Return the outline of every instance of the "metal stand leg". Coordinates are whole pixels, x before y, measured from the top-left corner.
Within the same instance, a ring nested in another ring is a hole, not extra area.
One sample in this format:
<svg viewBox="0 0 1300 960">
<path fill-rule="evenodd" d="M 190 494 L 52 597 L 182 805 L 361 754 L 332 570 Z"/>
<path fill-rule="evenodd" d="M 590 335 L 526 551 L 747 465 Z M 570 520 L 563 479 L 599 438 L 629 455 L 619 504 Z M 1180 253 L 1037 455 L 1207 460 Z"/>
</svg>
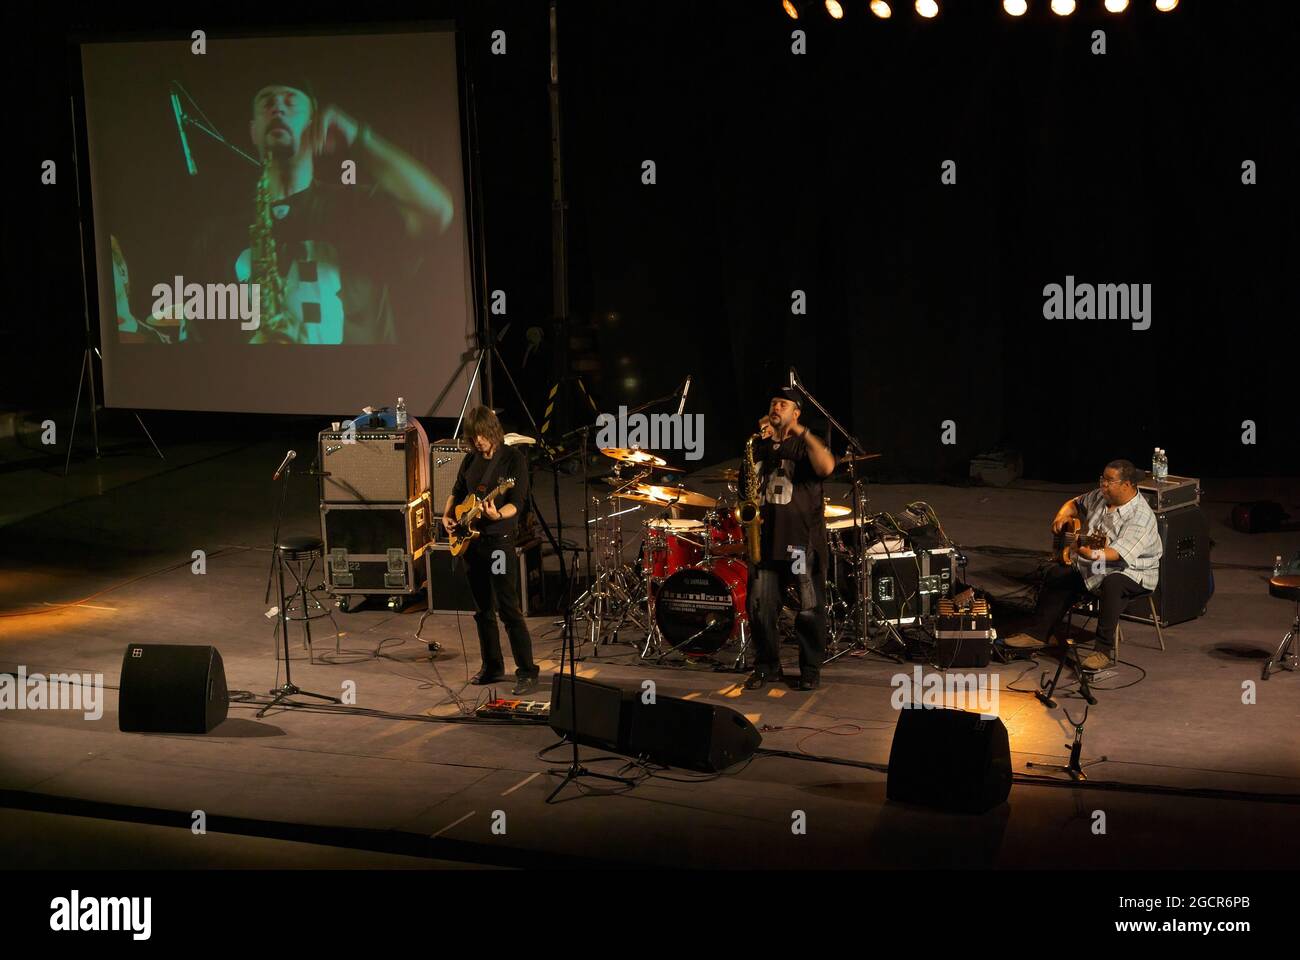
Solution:
<svg viewBox="0 0 1300 960">
<path fill-rule="evenodd" d="M 1291 628 L 1284 636 L 1276 651 L 1263 666 L 1262 679 L 1267 680 L 1275 663 L 1279 668 L 1291 671 L 1297 670 L 1297 662 L 1300 658 L 1300 653 L 1297 649 L 1297 645 L 1300 641 L 1300 609 L 1298 609 L 1297 616 Z"/>
</svg>

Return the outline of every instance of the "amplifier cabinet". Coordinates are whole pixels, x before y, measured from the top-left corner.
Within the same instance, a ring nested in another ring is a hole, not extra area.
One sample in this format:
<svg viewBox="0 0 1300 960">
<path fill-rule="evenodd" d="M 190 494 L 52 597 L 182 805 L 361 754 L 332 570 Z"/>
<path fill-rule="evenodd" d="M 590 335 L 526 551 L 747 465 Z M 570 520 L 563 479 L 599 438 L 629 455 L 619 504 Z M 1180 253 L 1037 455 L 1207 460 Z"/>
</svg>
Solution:
<svg viewBox="0 0 1300 960">
<path fill-rule="evenodd" d="M 420 441 L 417 429 L 411 424 L 405 430 L 355 431 L 323 431 L 318 435 L 319 463 L 322 470 L 320 500 L 330 503 L 374 503 L 407 504 L 420 493 L 419 482 Z"/>
<path fill-rule="evenodd" d="M 445 507 L 447 498 L 451 495 L 462 463 L 470 451 L 468 446 L 453 440 L 440 440 L 431 444 L 430 455 L 431 460 L 429 473 L 433 508 L 439 517 Z M 440 543 L 447 543 L 447 535 L 439 523 L 434 532 L 434 541 Z"/>
<path fill-rule="evenodd" d="M 425 558 L 428 568 L 429 609 L 436 613 L 475 611 L 463 558 L 452 558 L 448 544 L 434 543 L 429 546 Z M 534 540 L 516 545 L 515 550 L 518 559 L 519 595 L 522 611 L 525 616 L 538 616 L 546 611 L 546 595 L 542 561 L 541 541 Z"/>
<path fill-rule="evenodd" d="M 1189 504 L 1172 510 L 1157 512 L 1156 519 L 1163 550 L 1159 566 L 1159 582 L 1152 598 L 1162 627 L 1195 619 L 1204 614 L 1213 591 L 1208 521 L 1198 505 Z M 1151 623 L 1150 605 L 1145 597 L 1130 603 L 1124 615 L 1126 619 Z"/>
<path fill-rule="evenodd" d="M 1153 511 L 1158 513 L 1189 505 L 1199 505 L 1200 490 L 1199 479 L 1169 475 L 1164 479 L 1159 481 L 1148 475 L 1137 483 L 1139 493 L 1145 498 Z"/>
<path fill-rule="evenodd" d="M 428 493 L 405 504 L 322 503 L 320 508 L 328 591 L 333 594 L 409 594 L 419 590 L 425 566 L 419 562 L 428 546 L 432 517 Z"/>
</svg>

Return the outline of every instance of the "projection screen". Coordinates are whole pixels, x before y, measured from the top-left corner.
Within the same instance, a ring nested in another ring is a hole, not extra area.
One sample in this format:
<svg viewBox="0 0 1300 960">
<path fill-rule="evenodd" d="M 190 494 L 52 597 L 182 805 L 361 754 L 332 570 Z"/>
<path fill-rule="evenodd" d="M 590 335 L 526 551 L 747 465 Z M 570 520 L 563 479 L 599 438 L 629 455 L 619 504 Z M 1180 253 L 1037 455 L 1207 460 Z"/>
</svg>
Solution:
<svg viewBox="0 0 1300 960">
<path fill-rule="evenodd" d="M 137 42 L 81 44 L 106 403 L 115 407 L 330 415 L 394 403 L 400 394 L 414 415 L 456 415 L 471 373 L 460 365 L 473 333 L 454 34 L 449 29 L 322 36 L 269 37 Z"/>
</svg>

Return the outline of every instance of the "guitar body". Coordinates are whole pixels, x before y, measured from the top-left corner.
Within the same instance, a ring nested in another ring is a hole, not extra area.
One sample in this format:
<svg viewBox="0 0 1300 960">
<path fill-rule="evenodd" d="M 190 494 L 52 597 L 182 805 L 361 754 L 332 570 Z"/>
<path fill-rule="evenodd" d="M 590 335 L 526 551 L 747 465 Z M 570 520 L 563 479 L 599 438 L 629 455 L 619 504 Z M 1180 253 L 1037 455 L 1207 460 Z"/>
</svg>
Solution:
<svg viewBox="0 0 1300 960">
<path fill-rule="evenodd" d="M 454 507 L 455 529 L 449 533 L 450 551 L 454 558 L 460 556 L 481 533 L 473 524 L 483 515 L 485 504 L 515 486 L 515 480 L 511 478 L 503 481 L 482 499 L 471 493 L 463 501 Z"/>
<path fill-rule="evenodd" d="M 1052 550 L 1053 559 L 1058 563 L 1067 566 L 1072 566 L 1076 558 L 1075 550 L 1079 547 L 1086 547 L 1090 549 L 1100 549 L 1106 547 L 1107 537 L 1101 533 L 1090 535 L 1083 533 L 1083 522 L 1078 518 L 1070 518 L 1063 526 L 1060 532 L 1053 535 Z"/>
</svg>

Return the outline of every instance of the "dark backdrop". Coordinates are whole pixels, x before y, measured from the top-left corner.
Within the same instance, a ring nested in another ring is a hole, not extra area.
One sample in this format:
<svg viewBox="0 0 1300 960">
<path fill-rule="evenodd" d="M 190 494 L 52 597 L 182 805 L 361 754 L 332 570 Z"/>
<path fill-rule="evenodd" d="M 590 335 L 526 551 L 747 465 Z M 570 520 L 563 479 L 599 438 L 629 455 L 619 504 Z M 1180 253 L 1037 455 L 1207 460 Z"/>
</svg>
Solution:
<svg viewBox="0 0 1300 960">
<path fill-rule="evenodd" d="M 366 21 L 460 17 L 478 120 L 489 288 L 508 292 L 502 352 L 536 415 L 559 368 L 581 373 L 603 410 L 667 393 L 693 372 L 690 410 L 705 413 L 708 459 L 729 456 L 789 363 L 869 448 L 883 452 L 880 475 L 921 479 L 962 476 L 971 455 L 1003 445 L 1022 451 L 1029 476 L 1081 479 L 1114 455 L 1143 463 L 1157 443 L 1170 451 L 1172 471 L 1206 476 L 1295 472 L 1296 238 L 1294 22 L 1288 4 L 1185 1 L 1174 15 L 1158 15 L 1143 1 L 1118 18 L 1082 9 L 1066 21 L 1039 10 L 1014 23 L 990 0 L 950 0 L 938 21 L 920 22 L 905 3 L 886 24 L 849 2 L 846 21 L 831 24 L 817 6 L 804 16 L 808 54 L 790 54 L 792 23 L 774 0 L 679 4 L 560 0 L 564 172 L 569 199 L 571 310 L 567 328 L 551 323 L 550 190 L 546 4 L 540 0 L 367 5 Z M 152 31 L 258 25 L 250 16 L 187 8 L 179 15 L 76 13 L 6 35 L 10 89 L 28 117 L 7 153 L 15 215 L 5 219 L 5 258 L 12 290 L 5 399 L 27 408 L 71 406 L 82 334 L 73 191 L 36 183 L 41 159 L 69 157 L 67 31 L 130 27 Z M 1152 283 L 1152 329 L 1137 332 L 1125 321 L 1044 321 L 1042 287 L 1070 275 L 1085 283 Z M 498 376 L 497 399 L 518 426 L 523 415 Z M 542 346 L 522 367 L 530 326 L 544 331 Z M 507 56 L 488 54 L 491 30 L 506 30 Z M 808 316 L 790 315 L 792 290 L 807 292 Z M 1105 28 L 1108 54 L 1092 56 L 1090 31 Z M 1258 423 L 1259 444 L 1240 444 L 1242 420 Z M 939 444 L 941 421 L 957 422 L 957 445 Z M 1244 159 L 1258 163 L 1258 186 L 1240 184 Z M 940 185 L 940 165 L 956 160 L 957 185 Z M 349 23 L 349 14 L 320 6 L 321 23 Z M 658 183 L 641 184 L 642 161 L 655 160 Z"/>
</svg>

